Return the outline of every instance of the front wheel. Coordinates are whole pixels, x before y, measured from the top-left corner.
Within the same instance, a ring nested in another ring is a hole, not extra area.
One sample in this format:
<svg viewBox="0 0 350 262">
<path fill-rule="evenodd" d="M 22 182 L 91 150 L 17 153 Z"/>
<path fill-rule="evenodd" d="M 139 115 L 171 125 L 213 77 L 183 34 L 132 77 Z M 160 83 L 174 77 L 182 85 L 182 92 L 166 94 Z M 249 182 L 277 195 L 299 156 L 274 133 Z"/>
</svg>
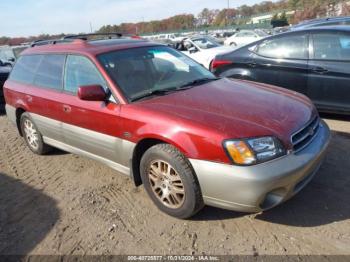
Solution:
<svg viewBox="0 0 350 262">
<path fill-rule="evenodd" d="M 201 192 L 199 184 L 192 168 L 188 160 L 174 147 L 168 144 L 159 144 L 148 149 L 141 159 L 140 169 L 142 181 L 149 196 L 158 208 L 169 215 L 179 218 L 185 219 L 194 215 L 204 206 Z"/>
</svg>

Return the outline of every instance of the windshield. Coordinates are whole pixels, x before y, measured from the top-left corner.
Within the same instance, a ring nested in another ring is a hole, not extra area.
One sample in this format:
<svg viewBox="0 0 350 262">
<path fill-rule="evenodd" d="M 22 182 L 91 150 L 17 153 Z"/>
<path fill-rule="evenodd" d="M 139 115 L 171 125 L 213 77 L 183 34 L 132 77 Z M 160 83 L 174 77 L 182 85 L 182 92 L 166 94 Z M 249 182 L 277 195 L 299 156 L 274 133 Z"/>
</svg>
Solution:
<svg viewBox="0 0 350 262">
<path fill-rule="evenodd" d="M 196 80 L 207 79 L 216 79 L 213 74 L 197 63 L 183 54 L 171 48 L 164 46 L 158 46 L 154 47 L 145 47 L 125 50 L 115 51 L 97 56 L 100 62 L 114 81 L 120 88 L 129 101 L 134 101 L 141 97 L 158 91 L 176 89 Z"/>
<path fill-rule="evenodd" d="M 196 44 L 200 49 L 208 49 L 221 46 L 220 45 L 219 43 L 218 43 L 213 39 L 206 37 L 202 37 L 204 38 L 198 38 L 192 39 L 192 42 Z"/>
</svg>

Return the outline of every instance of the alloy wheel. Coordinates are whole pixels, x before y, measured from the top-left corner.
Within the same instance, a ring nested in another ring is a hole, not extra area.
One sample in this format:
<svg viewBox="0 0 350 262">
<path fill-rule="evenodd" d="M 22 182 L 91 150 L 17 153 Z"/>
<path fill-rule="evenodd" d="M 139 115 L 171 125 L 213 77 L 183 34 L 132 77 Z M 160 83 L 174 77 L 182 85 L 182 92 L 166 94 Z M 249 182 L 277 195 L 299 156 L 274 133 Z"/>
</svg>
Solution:
<svg viewBox="0 0 350 262">
<path fill-rule="evenodd" d="M 39 149 L 39 135 L 34 125 L 29 119 L 25 119 L 24 124 L 24 129 L 25 137 L 29 145 L 32 149 L 37 150 Z"/>
<path fill-rule="evenodd" d="M 168 163 L 162 160 L 156 160 L 151 163 L 149 168 L 148 175 L 150 184 L 153 192 L 160 202 L 164 205 L 169 208 L 176 209 L 182 206 L 184 202 L 185 198 L 185 191 L 183 183 L 180 176 L 174 168 Z"/>
</svg>

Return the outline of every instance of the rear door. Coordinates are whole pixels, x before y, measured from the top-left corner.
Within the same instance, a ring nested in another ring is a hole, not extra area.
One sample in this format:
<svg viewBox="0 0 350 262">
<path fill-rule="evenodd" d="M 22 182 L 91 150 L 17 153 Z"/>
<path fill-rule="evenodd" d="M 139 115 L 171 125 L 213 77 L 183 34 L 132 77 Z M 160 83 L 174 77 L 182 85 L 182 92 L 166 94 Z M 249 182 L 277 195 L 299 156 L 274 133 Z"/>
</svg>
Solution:
<svg viewBox="0 0 350 262">
<path fill-rule="evenodd" d="M 128 165 L 128 161 L 122 151 L 123 147 L 127 142 L 119 138 L 122 134 L 121 120 L 119 119 L 120 106 L 112 96 L 109 100 L 103 101 L 83 101 L 78 98 L 77 93 L 79 87 L 89 85 L 101 85 L 108 93 L 109 90 L 105 80 L 100 73 L 92 61 L 88 57 L 77 55 L 67 55 L 64 77 L 64 104 L 62 109 L 66 115 L 66 120 L 62 127 L 64 134 L 65 140 L 67 144 L 83 151 L 126 166 Z"/>
<path fill-rule="evenodd" d="M 53 139 L 57 141 L 62 141 L 63 137 L 61 127 L 62 117 L 64 117 L 61 111 L 62 101 L 61 97 L 63 85 L 62 81 L 63 73 L 63 67 L 65 59 L 65 55 L 57 54 L 52 54 L 50 55 L 29 55 L 21 56 L 17 62 L 10 76 L 10 81 L 13 81 L 12 86 L 19 91 L 16 95 L 18 102 L 26 105 L 30 114 L 44 137 Z"/>
<path fill-rule="evenodd" d="M 307 95 L 308 64 L 309 52 L 309 36 L 306 34 L 290 34 L 268 39 L 262 42 L 255 47 L 254 54 L 247 65 L 251 68 L 248 70 L 252 71 L 256 81 L 287 88 Z"/>
<path fill-rule="evenodd" d="M 350 33 L 346 32 L 341 32 L 327 31 L 325 32 L 313 32 L 312 37 L 313 49 L 312 56 L 309 63 L 309 68 L 310 72 L 308 80 L 308 95 L 320 109 L 329 110 L 345 111 L 350 112 Z"/>
</svg>

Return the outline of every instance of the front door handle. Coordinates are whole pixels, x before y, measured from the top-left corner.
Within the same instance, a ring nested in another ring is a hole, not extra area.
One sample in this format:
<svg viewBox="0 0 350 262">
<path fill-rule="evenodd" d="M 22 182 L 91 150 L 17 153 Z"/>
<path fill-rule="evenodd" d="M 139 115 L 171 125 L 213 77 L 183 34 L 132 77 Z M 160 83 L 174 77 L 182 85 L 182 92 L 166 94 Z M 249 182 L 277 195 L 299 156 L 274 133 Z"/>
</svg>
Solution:
<svg viewBox="0 0 350 262">
<path fill-rule="evenodd" d="M 324 74 L 330 71 L 322 67 L 316 67 L 311 70 L 314 72 L 320 74 Z"/>
<path fill-rule="evenodd" d="M 66 113 L 70 113 L 71 111 L 71 107 L 67 105 L 63 105 L 63 111 Z"/>
</svg>

